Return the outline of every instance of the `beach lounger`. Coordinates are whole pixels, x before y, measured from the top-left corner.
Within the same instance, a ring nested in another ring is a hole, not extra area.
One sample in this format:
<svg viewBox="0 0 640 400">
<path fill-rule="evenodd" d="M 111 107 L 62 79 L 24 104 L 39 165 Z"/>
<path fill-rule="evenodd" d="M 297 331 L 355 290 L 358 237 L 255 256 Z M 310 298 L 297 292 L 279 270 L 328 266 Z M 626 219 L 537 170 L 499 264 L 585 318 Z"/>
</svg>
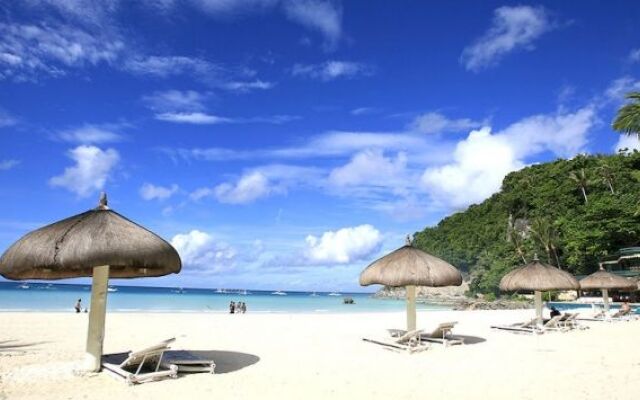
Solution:
<svg viewBox="0 0 640 400">
<path fill-rule="evenodd" d="M 405 333 L 390 340 L 380 339 L 374 339 L 364 338 L 361 340 L 368 342 L 384 346 L 393 350 L 400 350 L 405 351 L 411 354 L 417 352 L 423 351 L 428 349 L 428 345 L 426 343 L 422 343 L 420 336 L 423 332 L 422 330 L 412 330 Z"/>
<path fill-rule="evenodd" d="M 516 333 L 523 333 L 540 334 L 544 332 L 538 327 L 537 323 L 537 319 L 533 319 L 524 323 L 518 323 L 507 325 L 495 325 L 490 328 L 509 331 Z"/>
<path fill-rule="evenodd" d="M 542 326 L 541 329 L 543 332 L 550 331 L 559 331 L 564 332 L 568 330 L 568 328 L 564 327 L 562 323 L 559 321 L 561 321 L 563 317 L 562 315 L 558 315 L 546 321 Z"/>
<path fill-rule="evenodd" d="M 177 367 L 179 373 L 185 372 L 189 373 L 196 372 L 202 372 L 214 374 L 216 365 L 214 360 L 204 358 L 192 352 L 184 350 L 180 350 L 178 351 L 169 351 L 165 353 L 161 363 L 162 367 L 169 369 L 173 366 Z"/>
<path fill-rule="evenodd" d="M 169 348 L 169 344 L 175 340 L 175 337 L 161 342 L 155 345 L 141 350 L 124 353 L 107 355 L 103 356 L 102 367 L 113 375 L 124 379 L 129 384 L 142 383 L 160 379 L 167 377 L 176 378 L 178 371 L 178 367 L 172 364 L 167 368 L 162 368 L 162 359 L 164 354 Z"/>
<path fill-rule="evenodd" d="M 453 327 L 457 324 L 457 320 L 453 322 L 448 322 L 439 324 L 431 333 L 422 334 L 420 337 L 422 341 L 434 342 L 442 344 L 446 347 L 453 345 L 460 344 L 464 344 L 464 339 L 460 338 L 453 337 L 451 334 Z"/>
</svg>

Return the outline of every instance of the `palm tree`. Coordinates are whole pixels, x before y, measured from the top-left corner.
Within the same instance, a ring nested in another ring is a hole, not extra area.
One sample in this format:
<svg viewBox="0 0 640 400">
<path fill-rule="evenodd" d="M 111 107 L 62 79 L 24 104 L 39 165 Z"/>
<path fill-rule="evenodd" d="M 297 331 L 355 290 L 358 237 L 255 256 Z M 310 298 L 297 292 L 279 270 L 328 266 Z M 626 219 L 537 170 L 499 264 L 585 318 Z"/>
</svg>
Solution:
<svg viewBox="0 0 640 400">
<path fill-rule="evenodd" d="M 626 95 L 627 100 L 628 99 L 633 101 L 627 104 L 626 104 L 620 108 L 612 125 L 613 129 L 626 135 L 636 135 L 640 136 L 640 92 L 631 92 Z"/>
<path fill-rule="evenodd" d="M 608 186 L 612 194 L 616 194 L 613 187 L 613 182 L 615 178 L 615 173 L 613 168 L 607 163 L 603 162 L 597 169 L 601 178 L 602 178 L 602 182 Z"/>
<path fill-rule="evenodd" d="M 542 218 L 537 218 L 533 220 L 530 229 L 534 236 L 545 249 L 547 253 L 549 261 L 551 262 L 552 256 L 555 258 L 556 266 L 561 269 L 560 262 L 557 251 L 557 244 L 559 240 L 559 236 L 556 227 L 547 220 Z"/>
<path fill-rule="evenodd" d="M 586 189 L 588 186 L 588 181 L 584 168 L 583 168 L 579 170 L 579 174 L 574 171 L 570 172 L 570 173 L 569 177 L 576 182 L 577 186 L 580 188 L 584 198 L 585 202 L 585 204 L 588 204 L 588 200 L 587 196 Z"/>
<path fill-rule="evenodd" d="M 523 241 L 524 239 L 521 233 L 514 229 L 510 229 L 508 232 L 508 237 L 509 241 L 513 244 L 517 254 L 522 260 L 525 265 L 527 261 L 525 257 L 525 253 L 523 247 Z"/>
</svg>

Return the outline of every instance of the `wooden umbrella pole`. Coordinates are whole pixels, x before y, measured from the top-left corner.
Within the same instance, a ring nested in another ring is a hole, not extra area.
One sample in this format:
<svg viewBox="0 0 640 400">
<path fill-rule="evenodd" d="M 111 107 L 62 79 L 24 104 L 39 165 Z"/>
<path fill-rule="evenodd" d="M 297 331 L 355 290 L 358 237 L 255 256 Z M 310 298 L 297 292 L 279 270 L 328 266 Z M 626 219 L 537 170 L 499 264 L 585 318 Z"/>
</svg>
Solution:
<svg viewBox="0 0 640 400">
<path fill-rule="evenodd" d="M 534 299 L 535 303 L 536 312 L 536 316 L 538 323 L 538 324 L 542 324 L 542 292 L 540 291 L 535 291 Z"/>
<path fill-rule="evenodd" d="M 610 308 L 609 304 L 609 300 L 608 289 L 602 289 L 602 293 L 604 306 L 604 309 L 607 313 L 608 312 Z"/>
<path fill-rule="evenodd" d="M 93 267 L 92 287 L 87 340 L 86 347 L 86 368 L 90 371 L 96 372 L 100 371 L 105 327 L 106 308 L 106 304 L 108 288 L 109 265 Z"/>
<path fill-rule="evenodd" d="M 406 309 L 407 315 L 407 331 L 412 331 L 416 329 L 416 288 L 413 284 L 406 287 L 407 311 Z"/>
</svg>

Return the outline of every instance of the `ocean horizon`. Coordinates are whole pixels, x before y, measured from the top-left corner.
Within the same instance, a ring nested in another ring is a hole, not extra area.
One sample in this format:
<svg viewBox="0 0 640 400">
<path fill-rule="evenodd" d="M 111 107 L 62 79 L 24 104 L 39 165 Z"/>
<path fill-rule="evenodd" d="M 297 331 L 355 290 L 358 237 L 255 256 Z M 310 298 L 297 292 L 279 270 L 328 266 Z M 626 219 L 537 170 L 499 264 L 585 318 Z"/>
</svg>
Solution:
<svg viewBox="0 0 640 400">
<path fill-rule="evenodd" d="M 373 298 L 373 293 L 321 292 L 233 289 L 227 289 L 114 285 L 110 285 L 106 309 L 110 312 L 193 312 L 228 313 L 230 301 L 247 303 L 247 313 L 356 313 L 360 312 L 401 311 L 405 310 L 405 302 L 401 300 Z M 83 284 L 28 282 L 0 282 L 0 312 L 73 312 L 76 301 L 80 298 L 83 308 L 89 308 L 91 285 Z M 444 310 L 449 308 L 440 304 L 418 304 L 418 309 L 431 310 Z M 343 304 L 344 297 L 351 297 L 355 304 Z"/>
</svg>

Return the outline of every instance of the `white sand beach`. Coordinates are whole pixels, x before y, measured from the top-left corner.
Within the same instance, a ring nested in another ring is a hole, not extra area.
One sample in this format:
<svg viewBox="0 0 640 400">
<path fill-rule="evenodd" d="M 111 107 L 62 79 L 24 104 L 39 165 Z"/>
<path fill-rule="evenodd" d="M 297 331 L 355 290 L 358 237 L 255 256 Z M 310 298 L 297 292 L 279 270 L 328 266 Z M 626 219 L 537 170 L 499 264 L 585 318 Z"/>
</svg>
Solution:
<svg viewBox="0 0 640 400">
<path fill-rule="evenodd" d="M 206 398 L 229 399 L 444 399 L 490 398 L 497 399 L 623 399 L 640 392 L 640 354 L 637 349 L 637 339 L 640 335 L 640 321 L 589 324 L 590 329 L 533 336 L 518 335 L 490 329 L 491 324 L 522 321 L 532 316 L 533 310 L 512 311 L 452 311 L 420 312 L 417 319 L 419 328 L 431 328 L 438 322 L 459 321 L 454 333 L 465 336 L 468 344 L 446 348 L 435 345 L 428 351 L 411 355 L 393 352 L 360 339 L 366 336 L 384 336 L 386 328 L 404 327 L 404 313 L 338 314 L 255 314 L 237 315 L 194 313 L 177 314 L 113 313 L 107 315 L 105 352 L 120 352 L 147 346 L 161 339 L 176 337 L 173 349 L 210 351 L 217 364 L 217 374 L 192 374 L 173 379 L 130 386 L 104 373 L 81 376 L 72 371 L 83 356 L 87 325 L 87 314 L 0 312 L 0 399 L 195 399 Z"/>
</svg>

